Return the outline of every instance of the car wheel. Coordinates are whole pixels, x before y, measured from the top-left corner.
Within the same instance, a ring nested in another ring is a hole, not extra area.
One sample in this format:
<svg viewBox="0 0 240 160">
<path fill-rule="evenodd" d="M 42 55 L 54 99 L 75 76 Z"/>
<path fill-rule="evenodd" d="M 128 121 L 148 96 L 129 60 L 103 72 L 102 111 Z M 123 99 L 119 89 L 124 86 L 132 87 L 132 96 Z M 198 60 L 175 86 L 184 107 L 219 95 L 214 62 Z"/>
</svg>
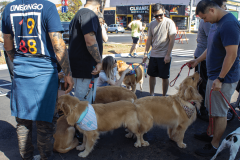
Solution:
<svg viewBox="0 0 240 160">
<path fill-rule="evenodd" d="M 116 34 L 118 34 L 118 30 L 115 30 Z"/>
<path fill-rule="evenodd" d="M 123 31 L 122 34 L 124 33 Z"/>
</svg>

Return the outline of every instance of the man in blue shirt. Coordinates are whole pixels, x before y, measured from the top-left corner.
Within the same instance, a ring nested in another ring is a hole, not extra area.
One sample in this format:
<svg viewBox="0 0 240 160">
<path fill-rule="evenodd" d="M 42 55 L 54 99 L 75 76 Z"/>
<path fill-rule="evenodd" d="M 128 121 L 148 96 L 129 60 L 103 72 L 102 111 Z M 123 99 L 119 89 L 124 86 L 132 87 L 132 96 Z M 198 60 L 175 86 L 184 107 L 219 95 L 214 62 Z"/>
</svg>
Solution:
<svg viewBox="0 0 240 160">
<path fill-rule="evenodd" d="M 198 58 L 189 62 L 194 68 L 198 63 L 206 59 L 207 72 L 208 76 L 208 81 L 206 91 L 206 98 L 205 96 L 206 105 L 209 109 L 209 97 L 211 89 L 213 90 L 211 100 L 211 110 L 214 122 L 213 133 L 211 133 L 211 126 L 207 132 L 213 134 L 213 138 L 210 144 L 205 145 L 205 147 L 197 150 L 195 153 L 201 156 L 212 156 L 215 154 L 220 142 L 222 136 L 226 128 L 227 122 L 227 118 L 228 106 L 225 101 L 219 92 L 220 90 L 229 102 L 232 95 L 237 85 L 239 78 L 239 58 L 240 49 L 239 51 L 240 41 L 240 27 L 239 23 L 235 17 L 230 13 L 219 7 L 215 2 L 206 0 L 202 0 L 197 4 L 196 14 L 206 22 L 209 22 L 213 24 L 210 30 L 208 38 L 208 46 L 206 51 Z"/>
<path fill-rule="evenodd" d="M 56 118 L 54 118 L 58 87 L 57 61 L 59 62 L 65 75 L 65 86 L 69 85 L 69 86 L 65 93 L 71 92 L 73 85 L 73 81 L 70 70 L 67 49 L 62 38 L 63 29 L 61 25 L 59 16 L 55 5 L 49 1 L 43 0 L 15 0 L 15 1 L 7 5 L 3 13 L 2 24 L 2 30 L 4 34 L 4 47 L 9 57 L 14 65 L 14 77 L 12 82 L 11 105 L 11 114 L 16 117 L 19 149 L 22 159 L 27 160 L 32 160 L 34 148 L 32 144 L 32 122 L 36 120 L 37 132 L 37 143 L 39 152 L 42 160 L 48 159 L 49 160 L 53 159 L 53 134 L 55 130 L 55 126 Z"/>
</svg>

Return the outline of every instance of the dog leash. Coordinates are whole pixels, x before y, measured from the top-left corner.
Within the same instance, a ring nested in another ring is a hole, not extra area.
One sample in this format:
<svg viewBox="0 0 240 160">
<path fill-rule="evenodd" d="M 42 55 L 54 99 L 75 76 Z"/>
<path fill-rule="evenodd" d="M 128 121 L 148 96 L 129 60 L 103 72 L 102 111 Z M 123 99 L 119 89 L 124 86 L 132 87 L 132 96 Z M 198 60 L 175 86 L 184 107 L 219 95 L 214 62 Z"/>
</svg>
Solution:
<svg viewBox="0 0 240 160">
<path fill-rule="evenodd" d="M 94 81 L 95 77 L 96 76 L 92 75 L 91 82 L 90 82 L 88 90 L 84 98 L 86 100 L 89 93 L 90 93 L 90 92 L 92 88 L 92 93 L 94 90 Z M 93 70 L 95 68 L 93 65 Z M 93 97 L 92 98 L 92 103 L 93 101 Z M 93 96 L 93 92 L 92 95 Z"/>
<path fill-rule="evenodd" d="M 147 72 L 146 67 L 146 63 L 142 63 L 144 64 L 144 70 L 145 78 L 147 78 Z"/>
<path fill-rule="evenodd" d="M 175 85 L 176 81 L 180 75 L 180 74 L 182 70 L 185 66 L 188 66 L 189 68 L 188 76 L 189 76 L 191 67 L 191 64 L 187 63 L 185 63 L 180 69 L 180 71 L 176 77 L 176 78 L 171 81 L 170 83 L 170 87 L 173 87 Z M 172 85 L 172 83 L 173 83 L 173 84 Z"/>
<path fill-rule="evenodd" d="M 213 89 L 212 91 L 211 89 L 210 94 L 210 98 L 209 96 L 210 100 L 209 113 L 210 113 L 209 118 L 209 125 L 207 130 L 207 134 L 210 136 L 213 135 L 213 118 L 211 112 L 211 98 Z M 235 110 L 228 101 L 221 91 L 219 91 L 222 96 L 227 103 L 230 107 L 234 113 L 238 118 L 239 122 L 240 121 L 240 117 L 238 115 Z M 209 129 L 211 126 L 211 133 L 209 133 Z"/>
</svg>

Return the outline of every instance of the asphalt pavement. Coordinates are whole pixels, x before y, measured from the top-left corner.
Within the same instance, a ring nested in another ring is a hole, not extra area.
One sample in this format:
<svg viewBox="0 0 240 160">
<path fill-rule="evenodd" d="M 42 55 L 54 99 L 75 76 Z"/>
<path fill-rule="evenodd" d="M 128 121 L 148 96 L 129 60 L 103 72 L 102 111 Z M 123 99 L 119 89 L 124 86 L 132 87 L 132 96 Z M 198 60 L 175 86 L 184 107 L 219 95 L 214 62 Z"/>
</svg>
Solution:
<svg viewBox="0 0 240 160">
<path fill-rule="evenodd" d="M 124 137 L 125 133 L 124 128 L 120 128 L 108 133 L 101 135 L 94 149 L 86 159 L 95 160 L 116 160 L 120 159 L 127 160 L 169 160 L 206 160 L 211 158 L 209 157 L 205 158 L 195 155 L 194 151 L 200 147 L 204 147 L 205 143 L 193 138 L 194 133 L 200 133 L 206 130 L 208 123 L 199 119 L 198 119 L 187 129 L 184 140 L 187 145 L 187 149 L 181 149 L 173 142 L 168 138 L 166 128 L 160 127 L 155 127 L 143 136 L 151 145 L 147 147 L 135 148 L 134 145 L 135 139 L 128 139 Z M 10 106 L 10 99 L 6 96 L 0 97 L 0 160 L 5 160 L 9 159 L 14 160 L 21 160 L 18 148 L 15 117 L 11 117 Z M 196 34 L 188 34 L 186 38 L 189 38 L 189 43 L 184 42 L 184 44 L 175 42 L 171 64 L 170 81 L 176 77 L 182 65 L 193 58 L 193 54 L 196 47 Z M 10 92 L 11 87 L 11 82 L 8 70 L 0 70 L 0 91 Z M 74 149 L 65 154 L 55 153 L 55 160 L 63 160 L 82 159 L 78 157 L 79 150 Z M 112 36 L 108 37 L 110 42 L 127 43 L 127 39 L 130 39 L 129 43 L 131 43 L 131 37 L 128 33 L 124 34 L 118 33 L 119 37 Z M 143 92 L 139 91 L 139 85 L 137 85 L 137 91 L 136 93 L 138 98 L 148 96 L 149 94 L 149 86 L 148 77 L 144 79 Z M 239 126 L 240 122 L 235 118 L 233 121 L 229 122 L 224 135 L 225 136 L 234 130 Z M 161 79 L 157 78 L 157 84 L 156 82 L 155 92 L 157 96 L 161 96 L 162 90 L 161 83 L 162 83 Z M 125 61 L 128 63 L 139 63 L 142 61 L 142 57 L 132 58 L 122 58 L 117 58 Z M 187 75 L 188 71 L 188 67 L 185 67 L 177 81 L 175 86 L 178 86 Z M 217 158 L 217 160 L 224 160 L 229 158 L 229 150 L 227 149 L 222 152 Z M 38 154 L 36 139 L 36 127 L 34 123 L 34 130 L 33 135 L 34 155 Z M 169 87 L 168 95 L 173 95 L 178 91 L 173 87 Z M 230 102 L 235 103 L 239 92 L 235 92 Z M 236 159 L 240 159 L 240 154 L 239 152 Z M 193 74 L 192 69 L 190 74 Z M 114 35 L 113 33 L 108 35 Z"/>
</svg>

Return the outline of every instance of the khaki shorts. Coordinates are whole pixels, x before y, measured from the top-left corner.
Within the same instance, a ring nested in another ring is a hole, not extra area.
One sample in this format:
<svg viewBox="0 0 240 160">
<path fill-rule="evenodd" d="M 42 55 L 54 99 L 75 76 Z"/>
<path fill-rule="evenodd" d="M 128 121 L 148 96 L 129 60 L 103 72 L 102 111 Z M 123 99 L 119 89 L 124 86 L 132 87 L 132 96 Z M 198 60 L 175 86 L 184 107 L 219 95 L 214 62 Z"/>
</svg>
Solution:
<svg viewBox="0 0 240 160">
<path fill-rule="evenodd" d="M 227 117 L 228 109 L 229 109 L 228 106 L 227 102 L 225 102 L 225 100 L 220 93 L 221 92 L 215 91 L 212 92 L 211 101 L 211 111 L 212 116 L 217 117 Z M 234 82 L 236 83 L 223 83 L 222 86 L 221 91 L 228 101 L 230 103 L 231 98 L 236 88 L 238 82 Z M 211 89 L 213 82 L 213 80 L 208 79 L 206 90 L 205 99 L 205 105 L 208 109 L 210 115 L 210 109 L 209 111 L 210 105 L 210 103 L 209 98 Z"/>
</svg>

